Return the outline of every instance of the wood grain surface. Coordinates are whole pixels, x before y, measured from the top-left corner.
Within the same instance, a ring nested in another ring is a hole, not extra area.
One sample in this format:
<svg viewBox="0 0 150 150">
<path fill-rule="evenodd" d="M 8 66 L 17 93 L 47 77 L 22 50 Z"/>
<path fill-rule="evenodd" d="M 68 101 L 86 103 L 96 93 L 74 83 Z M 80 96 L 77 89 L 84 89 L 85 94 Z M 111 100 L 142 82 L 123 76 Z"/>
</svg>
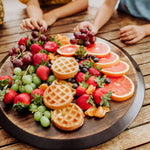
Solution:
<svg viewBox="0 0 150 150">
<path fill-rule="evenodd" d="M 124 26 L 130 24 L 136 24 L 138 25 L 148 23 L 148 22 L 134 18 L 122 13 L 118 12 L 114 12 L 114 14 L 110 21 L 98 32 L 97 36 L 106 39 L 106 40 L 115 44 L 119 46 L 128 52 L 132 56 L 139 66 L 142 72 L 145 83 L 145 96 L 143 105 L 141 110 L 137 117 L 130 126 L 126 128 L 126 130 L 116 137 L 103 144 L 90 148 L 90 150 L 101 149 L 107 150 L 112 149 L 119 150 L 128 149 L 145 150 L 149 150 L 150 144 L 150 136 L 149 132 L 150 128 L 150 116 L 148 115 L 150 110 L 150 70 L 150 49 L 149 51 L 150 43 L 150 38 L 149 36 L 140 41 L 134 45 L 126 45 L 119 40 L 119 29 Z M 16 45 L 19 38 L 29 33 L 25 31 L 24 32 L 19 29 L 19 25 L 22 19 L 22 18 L 26 18 L 25 10 L 22 6 L 21 9 L 13 9 L 15 15 L 11 16 L 7 16 L 7 14 L 11 14 L 11 10 L 7 9 L 5 14 L 6 18 L 4 24 L 0 28 L 0 54 L 1 60 L 8 54 L 8 50 L 13 46 Z M 51 26 L 48 30 L 46 34 L 61 33 L 68 32 L 72 32 L 73 27 L 80 22 L 84 20 L 88 20 L 91 21 L 94 17 L 95 13 L 98 8 L 94 7 L 98 5 L 94 4 L 93 7 L 90 6 L 88 10 L 73 16 L 58 20 L 58 21 Z M 26 150 L 30 149 L 33 150 L 37 150 L 37 148 L 28 145 L 21 142 L 13 137 L 9 134 L 0 126 L 0 150 L 18 150 L 22 149 Z M 12 1 L 14 2 L 14 6 L 18 2 L 14 0 L 4 0 L 5 3 L 11 1 L 11 7 L 12 5 Z M 94 0 L 90 0 L 90 5 L 96 1 Z"/>
</svg>

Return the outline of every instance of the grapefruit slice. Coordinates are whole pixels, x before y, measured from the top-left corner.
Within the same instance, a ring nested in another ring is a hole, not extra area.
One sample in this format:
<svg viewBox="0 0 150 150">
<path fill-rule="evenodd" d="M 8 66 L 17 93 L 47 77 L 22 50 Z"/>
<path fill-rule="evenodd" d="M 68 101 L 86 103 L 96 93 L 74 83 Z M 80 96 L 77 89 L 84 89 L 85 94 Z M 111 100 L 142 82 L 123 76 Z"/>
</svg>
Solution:
<svg viewBox="0 0 150 150">
<path fill-rule="evenodd" d="M 133 83 L 131 79 L 125 75 L 118 77 L 107 76 L 107 79 L 108 77 L 111 81 L 110 84 L 105 84 L 104 87 L 113 92 L 112 95 L 112 100 L 117 101 L 124 101 L 130 98 L 134 94 L 134 90 L 135 88 Z"/>
<path fill-rule="evenodd" d="M 110 52 L 109 54 L 103 57 L 98 58 L 101 59 L 95 64 L 97 65 L 101 65 L 99 66 L 104 68 L 105 67 L 110 67 L 119 63 L 120 61 L 120 59 L 118 55 L 113 52 Z"/>
<path fill-rule="evenodd" d="M 109 54 L 110 53 L 110 49 L 109 45 L 105 44 L 107 43 L 100 42 L 96 42 L 96 43 L 89 45 L 91 46 L 86 47 L 86 49 L 87 53 L 91 55 L 95 55 L 99 57 L 103 57 Z"/>
<path fill-rule="evenodd" d="M 122 61 L 119 62 L 119 63 L 113 66 L 104 68 L 101 70 L 103 74 L 113 76 L 120 76 L 124 75 L 128 72 L 129 68 L 129 66 L 126 62 Z"/>
<path fill-rule="evenodd" d="M 72 56 L 76 53 L 74 52 L 80 47 L 77 45 L 67 44 L 69 45 L 65 45 L 59 48 L 57 51 L 60 55 L 67 56 Z"/>
</svg>

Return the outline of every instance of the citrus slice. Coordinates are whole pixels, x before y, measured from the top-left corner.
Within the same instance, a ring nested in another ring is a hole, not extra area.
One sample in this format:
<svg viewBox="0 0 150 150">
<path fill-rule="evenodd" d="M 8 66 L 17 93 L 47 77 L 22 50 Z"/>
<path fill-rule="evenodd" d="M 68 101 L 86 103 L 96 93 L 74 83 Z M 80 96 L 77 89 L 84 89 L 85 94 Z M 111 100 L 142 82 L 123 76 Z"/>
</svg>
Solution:
<svg viewBox="0 0 150 150">
<path fill-rule="evenodd" d="M 65 45 L 59 48 L 57 51 L 60 55 L 67 56 L 72 56 L 76 53 L 74 52 L 80 47 L 77 45 L 67 44 L 69 45 Z"/>
<path fill-rule="evenodd" d="M 109 54 L 110 53 L 110 49 L 109 45 L 105 44 L 107 43 L 100 42 L 96 42 L 96 43 L 89 45 L 91 46 L 86 47 L 86 49 L 87 53 L 91 55 L 95 55 L 99 57 L 103 57 Z"/>
<path fill-rule="evenodd" d="M 120 61 L 119 63 L 113 66 L 104 68 L 101 70 L 103 74 L 113 76 L 120 76 L 124 75 L 128 72 L 129 68 L 129 66 L 126 62 Z"/>
<path fill-rule="evenodd" d="M 120 59 L 118 55 L 113 52 L 110 52 L 109 54 L 103 57 L 98 58 L 100 59 L 96 64 L 96 65 L 100 65 L 100 67 L 110 67 L 119 63 Z"/>
<path fill-rule="evenodd" d="M 104 87 L 113 92 L 112 95 L 112 100 L 117 101 L 124 101 L 130 98 L 134 93 L 134 85 L 131 79 L 125 75 L 118 77 L 107 76 L 107 79 L 108 77 L 111 81 L 110 84 L 105 84 Z"/>
</svg>

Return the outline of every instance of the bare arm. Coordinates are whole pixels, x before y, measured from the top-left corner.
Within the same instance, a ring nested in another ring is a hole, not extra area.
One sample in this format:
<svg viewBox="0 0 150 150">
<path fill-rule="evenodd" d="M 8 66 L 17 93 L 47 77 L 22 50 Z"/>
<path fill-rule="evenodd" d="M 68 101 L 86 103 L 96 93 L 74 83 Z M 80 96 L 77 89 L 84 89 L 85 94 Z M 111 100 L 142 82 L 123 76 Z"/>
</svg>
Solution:
<svg viewBox="0 0 150 150">
<path fill-rule="evenodd" d="M 76 0 L 74 1 L 73 1 L 61 7 L 55 9 L 44 14 L 44 18 L 48 25 L 50 25 L 56 21 L 57 19 L 69 16 L 81 11 L 87 8 L 88 6 L 88 0 Z"/>
</svg>

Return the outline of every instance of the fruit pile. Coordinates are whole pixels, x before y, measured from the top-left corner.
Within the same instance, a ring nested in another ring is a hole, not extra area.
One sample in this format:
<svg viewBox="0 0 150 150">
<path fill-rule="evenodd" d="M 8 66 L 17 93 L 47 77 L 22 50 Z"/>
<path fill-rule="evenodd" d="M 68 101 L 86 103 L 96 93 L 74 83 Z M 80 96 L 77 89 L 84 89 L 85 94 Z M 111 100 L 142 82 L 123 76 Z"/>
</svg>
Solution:
<svg viewBox="0 0 150 150">
<path fill-rule="evenodd" d="M 80 34 L 74 33 L 76 39 L 70 39 L 70 43 L 68 43 L 68 37 L 60 35 L 59 34 L 54 37 L 44 35 L 44 29 L 42 28 L 38 31 L 32 31 L 31 38 L 27 36 L 20 39 L 17 46 L 13 47 L 9 52 L 11 61 L 14 67 L 12 76 L 4 75 L 0 77 L 0 100 L 4 102 L 7 105 L 13 105 L 11 110 L 16 110 L 19 112 L 23 112 L 27 110 L 31 111 L 34 115 L 35 121 L 39 121 L 43 127 L 48 127 L 50 124 L 50 119 L 56 122 L 56 126 L 63 130 L 73 130 L 79 127 L 83 124 L 84 116 L 81 111 L 83 110 L 86 115 L 92 117 L 94 116 L 102 119 L 109 110 L 109 101 L 112 100 L 121 101 L 129 99 L 134 94 L 134 85 L 130 79 L 125 75 L 129 69 L 129 65 L 126 63 L 120 60 L 118 55 L 110 51 L 110 47 L 104 42 L 95 42 L 95 37 L 85 28 L 81 30 Z M 58 122 L 61 119 L 56 115 L 65 109 L 71 112 L 74 112 L 78 109 L 82 109 L 79 114 L 76 112 L 77 116 L 68 116 L 72 114 L 66 114 L 68 117 L 77 119 L 79 115 L 81 120 L 76 128 L 60 126 Z M 70 104 L 73 100 L 73 98 L 78 106 Z M 85 45 L 86 47 L 79 45 L 82 39 L 82 45 Z M 62 46 L 60 41 L 63 41 Z M 54 119 L 55 116 L 58 119 Z M 123 90 L 116 90 L 121 89 Z"/>
</svg>

